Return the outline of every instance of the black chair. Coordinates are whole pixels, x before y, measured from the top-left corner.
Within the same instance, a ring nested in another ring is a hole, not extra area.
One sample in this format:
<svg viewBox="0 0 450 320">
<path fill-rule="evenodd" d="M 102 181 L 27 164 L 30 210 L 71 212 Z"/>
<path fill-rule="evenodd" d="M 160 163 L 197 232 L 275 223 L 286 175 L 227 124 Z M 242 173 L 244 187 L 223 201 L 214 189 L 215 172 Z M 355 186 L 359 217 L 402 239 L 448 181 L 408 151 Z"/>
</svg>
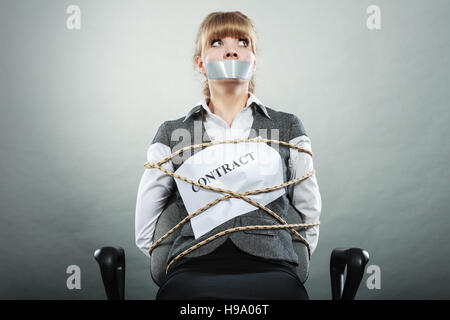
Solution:
<svg viewBox="0 0 450 320">
<path fill-rule="evenodd" d="M 364 274 L 366 264 L 369 260 L 369 255 L 367 251 L 359 248 L 354 248 L 346 249 L 336 248 L 332 251 L 330 265 L 331 287 L 333 300 L 353 300 L 359 287 L 361 281 Z M 94 256 L 100 267 L 102 278 L 108 300 L 123 300 L 125 289 L 125 254 L 123 248 L 119 247 L 103 247 L 95 251 Z M 155 248 L 151 255 L 150 268 L 151 277 L 158 286 L 161 286 L 164 280 L 168 254 L 174 240 L 182 228 L 179 228 Z M 183 219 L 175 202 L 175 198 L 173 195 L 168 201 L 167 205 L 158 219 L 155 228 L 154 239 L 159 239 L 179 222 Z M 291 234 L 294 249 L 299 259 L 299 265 L 297 268 L 297 273 L 301 282 L 305 283 L 309 274 L 309 262 L 306 245 L 295 236 Z M 297 210 L 291 204 L 286 221 L 289 224 L 302 223 L 301 218 Z M 298 231 L 304 238 L 305 234 L 305 230 Z M 344 278 L 345 267 L 347 270 L 346 277 Z"/>
</svg>

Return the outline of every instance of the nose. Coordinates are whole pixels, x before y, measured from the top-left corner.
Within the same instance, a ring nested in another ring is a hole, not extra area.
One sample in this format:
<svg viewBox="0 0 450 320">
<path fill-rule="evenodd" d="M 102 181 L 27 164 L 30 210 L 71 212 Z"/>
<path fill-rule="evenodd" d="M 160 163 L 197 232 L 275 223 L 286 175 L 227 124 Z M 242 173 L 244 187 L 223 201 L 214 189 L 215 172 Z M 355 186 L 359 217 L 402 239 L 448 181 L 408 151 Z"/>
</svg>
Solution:
<svg viewBox="0 0 450 320">
<path fill-rule="evenodd" d="M 231 57 L 231 59 L 238 59 L 238 55 L 236 51 L 232 49 L 229 49 L 225 54 L 225 59 L 227 59 Z"/>
</svg>

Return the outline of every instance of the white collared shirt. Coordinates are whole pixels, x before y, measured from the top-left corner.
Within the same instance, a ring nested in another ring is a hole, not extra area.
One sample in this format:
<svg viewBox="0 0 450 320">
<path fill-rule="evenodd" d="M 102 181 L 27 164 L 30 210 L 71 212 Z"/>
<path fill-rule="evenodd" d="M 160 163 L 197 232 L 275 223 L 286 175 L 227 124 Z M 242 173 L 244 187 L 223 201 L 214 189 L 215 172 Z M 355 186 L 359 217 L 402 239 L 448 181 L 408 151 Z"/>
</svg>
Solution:
<svg viewBox="0 0 450 320">
<path fill-rule="evenodd" d="M 165 206 L 166 202 L 177 186 L 174 178 L 155 168 L 145 170 L 140 182 L 137 195 L 135 219 L 135 239 L 137 247 L 150 258 L 149 250 L 153 243 L 153 235 L 156 223 Z M 207 111 L 204 123 L 205 129 L 211 141 L 248 138 L 253 122 L 253 111 L 250 105 L 254 102 L 260 105 L 266 116 L 270 118 L 265 108 L 260 101 L 254 94 L 250 93 L 246 106 L 236 115 L 230 127 L 221 117 L 211 112 L 204 98 L 196 106 L 200 105 Z M 322 205 L 320 193 L 315 173 L 312 176 L 288 187 L 288 197 L 291 203 L 300 213 L 304 224 L 319 221 Z M 309 154 L 290 148 L 289 170 L 290 174 L 289 180 L 297 178 L 312 170 L 313 166 L 312 158 Z M 158 162 L 172 153 L 169 146 L 159 143 L 152 143 L 147 150 L 147 162 Z M 305 238 L 309 242 L 312 254 L 317 246 L 319 234 L 319 225 L 306 229 Z M 289 143 L 311 150 L 311 141 L 307 135 L 292 138 Z M 161 166 L 174 173 L 173 163 L 169 161 Z"/>
<path fill-rule="evenodd" d="M 253 114 L 250 105 L 254 102 L 261 103 L 251 92 L 250 96 L 247 100 L 246 106 L 238 113 L 232 122 L 231 127 L 229 127 L 226 121 L 216 114 L 212 113 L 205 99 L 201 100 L 197 105 L 201 105 L 208 112 L 204 122 L 205 129 L 208 135 L 211 139 L 211 141 L 217 141 L 233 139 L 240 139 L 248 137 L 253 123 Z"/>
</svg>

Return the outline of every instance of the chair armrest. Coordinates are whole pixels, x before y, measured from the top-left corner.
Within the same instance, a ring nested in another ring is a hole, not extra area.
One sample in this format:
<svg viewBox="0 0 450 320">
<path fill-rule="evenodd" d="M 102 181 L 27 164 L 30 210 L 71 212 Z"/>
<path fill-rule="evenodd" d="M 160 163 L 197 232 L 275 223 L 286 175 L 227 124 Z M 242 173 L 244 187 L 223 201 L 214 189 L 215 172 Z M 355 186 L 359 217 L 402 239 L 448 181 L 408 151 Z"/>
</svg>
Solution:
<svg viewBox="0 0 450 320">
<path fill-rule="evenodd" d="M 124 300 L 125 280 L 125 256 L 124 249 L 120 247 L 103 247 L 96 250 L 94 256 L 99 265 L 104 286 L 108 300 Z"/>
<path fill-rule="evenodd" d="M 332 300 L 353 300 L 359 287 L 361 281 L 364 273 L 365 267 L 369 260 L 369 253 L 365 250 L 358 248 L 343 249 L 339 248 L 336 248 L 332 251 L 330 263 L 330 271 L 332 291 Z M 344 275 L 345 267 L 347 267 L 347 274 L 344 285 Z"/>
</svg>

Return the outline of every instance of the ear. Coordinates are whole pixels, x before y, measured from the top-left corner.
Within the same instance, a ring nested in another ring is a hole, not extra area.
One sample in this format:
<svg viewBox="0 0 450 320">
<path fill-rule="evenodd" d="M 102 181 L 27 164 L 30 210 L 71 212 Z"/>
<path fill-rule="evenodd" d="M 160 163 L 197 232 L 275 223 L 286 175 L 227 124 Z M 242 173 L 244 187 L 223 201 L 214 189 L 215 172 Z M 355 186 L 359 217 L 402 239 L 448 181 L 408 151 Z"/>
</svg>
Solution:
<svg viewBox="0 0 450 320">
<path fill-rule="evenodd" d="M 195 59 L 196 64 L 198 68 L 199 72 L 206 76 L 206 70 L 205 70 L 203 61 L 200 56 L 196 56 Z"/>
<path fill-rule="evenodd" d="M 253 74 L 256 70 L 256 57 L 253 64 Z"/>
</svg>

